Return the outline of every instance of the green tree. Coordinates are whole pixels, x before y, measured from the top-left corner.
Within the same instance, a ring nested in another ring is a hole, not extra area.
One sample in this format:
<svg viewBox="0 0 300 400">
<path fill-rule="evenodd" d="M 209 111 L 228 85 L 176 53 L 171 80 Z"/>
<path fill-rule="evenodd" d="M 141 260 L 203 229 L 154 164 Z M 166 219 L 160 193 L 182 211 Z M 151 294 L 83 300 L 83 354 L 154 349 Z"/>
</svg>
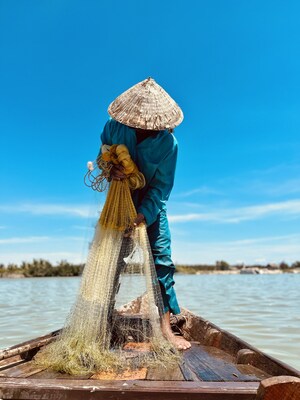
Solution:
<svg viewBox="0 0 300 400">
<path fill-rule="evenodd" d="M 293 268 L 300 268 L 300 261 L 297 261 L 295 262 L 290 266 Z"/>
<path fill-rule="evenodd" d="M 289 265 L 285 262 L 282 261 L 279 265 L 279 267 L 281 270 L 285 270 L 289 268 Z"/>
<path fill-rule="evenodd" d="M 217 269 L 225 271 L 225 270 L 229 270 L 230 269 L 230 265 L 226 262 L 222 260 L 220 261 L 216 261 L 216 265 Z"/>
</svg>

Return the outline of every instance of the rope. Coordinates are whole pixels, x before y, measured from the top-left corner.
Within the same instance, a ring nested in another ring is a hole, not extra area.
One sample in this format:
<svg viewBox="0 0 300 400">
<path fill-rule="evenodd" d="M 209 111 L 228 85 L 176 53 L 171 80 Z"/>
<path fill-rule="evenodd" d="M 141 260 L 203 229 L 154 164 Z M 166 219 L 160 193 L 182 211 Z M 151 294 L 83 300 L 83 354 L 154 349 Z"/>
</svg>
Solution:
<svg viewBox="0 0 300 400">
<path fill-rule="evenodd" d="M 105 145 L 102 146 L 102 153 L 94 163 L 88 162 L 88 171 L 85 177 L 85 184 L 95 190 L 102 192 L 109 186 L 107 197 L 99 222 L 102 227 L 120 231 L 130 230 L 132 227 L 132 223 L 136 216 L 136 211 L 131 196 L 131 191 L 143 188 L 146 182 L 143 174 L 138 169 L 131 157 L 127 148 L 124 144 L 115 144 L 111 146 Z M 111 169 L 118 164 L 122 167 L 122 172 L 126 175 L 125 179 L 119 181 L 115 180 L 111 180 Z M 98 168 L 98 174 L 94 173 Z M 110 186 L 108 181 L 111 181 Z"/>
</svg>

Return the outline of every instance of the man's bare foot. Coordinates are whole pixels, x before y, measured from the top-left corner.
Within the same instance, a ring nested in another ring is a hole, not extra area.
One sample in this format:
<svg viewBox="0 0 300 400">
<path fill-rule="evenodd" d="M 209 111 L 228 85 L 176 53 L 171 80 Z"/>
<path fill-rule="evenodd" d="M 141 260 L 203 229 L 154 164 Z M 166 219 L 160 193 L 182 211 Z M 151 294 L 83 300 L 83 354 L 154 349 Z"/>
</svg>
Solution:
<svg viewBox="0 0 300 400">
<path fill-rule="evenodd" d="M 168 312 L 163 315 L 162 324 L 162 330 L 163 334 L 166 338 L 169 341 L 173 344 L 176 349 L 181 350 L 185 350 L 190 348 L 192 344 L 181 336 L 176 336 L 172 331 L 170 323 L 170 313 Z"/>
<path fill-rule="evenodd" d="M 174 346 L 176 348 L 179 350 L 185 350 L 190 348 L 192 344 L 181 336 L 178 336 L 172 333 L 172 335 L 165 336 Z"/>
</svg>

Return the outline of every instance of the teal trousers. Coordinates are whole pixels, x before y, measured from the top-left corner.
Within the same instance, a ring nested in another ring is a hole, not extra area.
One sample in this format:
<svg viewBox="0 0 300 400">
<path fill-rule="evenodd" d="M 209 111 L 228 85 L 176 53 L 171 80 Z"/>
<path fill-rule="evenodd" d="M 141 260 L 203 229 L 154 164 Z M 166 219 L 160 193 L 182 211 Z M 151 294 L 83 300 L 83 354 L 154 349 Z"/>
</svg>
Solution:
<svg viewBox="0 0 300 400">
<path fill-rule="evenodd" d="M 167 216 L 165 207 L 163 208 L 158 215 L 156 221 L 147 228 L 148 235 L 152 252 L 158 280 L 159 280 L 164 308 L 164 312 L 170 312 L 173 314 L 180 314 L 180 309 L 177 300 L 174 285 L 175 283 L 173 278 L 175 267 L 171 257 L 171 238 Z"/>
</svg>

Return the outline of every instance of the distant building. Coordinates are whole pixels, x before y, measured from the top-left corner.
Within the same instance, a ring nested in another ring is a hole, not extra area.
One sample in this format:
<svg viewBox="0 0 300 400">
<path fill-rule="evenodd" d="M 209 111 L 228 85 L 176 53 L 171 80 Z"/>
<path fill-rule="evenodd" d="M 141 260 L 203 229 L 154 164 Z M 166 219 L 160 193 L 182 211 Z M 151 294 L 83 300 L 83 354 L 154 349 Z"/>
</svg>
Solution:
<svg viewBox="0 0 300 400">
<path fill-rule="evenodd" d="M 280 268 L 279 264 L 274 263 L 271 263 L 267 264 L 266 268 L 270 269 L 271 270 L 275 270 L 280 269 Z"/>
</svg>

